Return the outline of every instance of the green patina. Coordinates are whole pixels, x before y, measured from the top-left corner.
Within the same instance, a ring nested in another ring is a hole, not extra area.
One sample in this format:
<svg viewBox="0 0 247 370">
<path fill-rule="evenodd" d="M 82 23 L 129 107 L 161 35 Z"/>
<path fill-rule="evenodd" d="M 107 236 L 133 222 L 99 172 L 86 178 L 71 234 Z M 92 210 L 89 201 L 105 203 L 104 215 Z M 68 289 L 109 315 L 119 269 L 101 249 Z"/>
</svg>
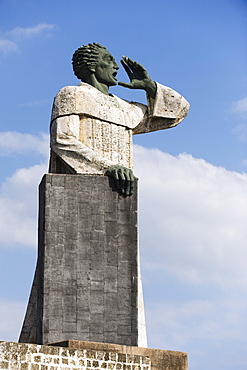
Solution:
<svg viewBox="0 0 247 370">
<path fill-rule="evenodd" d="M 83 82 L 87 83 L 94 87 L 104 94 L 109 94 L 109 87 L 117 85 L 117 79 L 116 78 L 119 67 L 114 58 L 105 47 L 97 43 L 91 43 L 93 44 L 84 45 L 76 50 L 72 58 L 73 69 L 75 76 Z M 150 97 L 154 99 L 156 94 L 156 83 L 152 81 L 144 67 L 140 64 L 123 55 L 121 63 L 131 81 L 129 83 L 119 82 L 118 85 L 126 88 L 135 89 L 140 89 L 145 90 Z M 135 177 L 131 169 L 118 165 L 110 167 L 106 172 L 106 175 L 114 179 L 115 185 L 119 193 L 125 195 L 129 196 L 133 194 L 134 182 Z"/>
</svg>

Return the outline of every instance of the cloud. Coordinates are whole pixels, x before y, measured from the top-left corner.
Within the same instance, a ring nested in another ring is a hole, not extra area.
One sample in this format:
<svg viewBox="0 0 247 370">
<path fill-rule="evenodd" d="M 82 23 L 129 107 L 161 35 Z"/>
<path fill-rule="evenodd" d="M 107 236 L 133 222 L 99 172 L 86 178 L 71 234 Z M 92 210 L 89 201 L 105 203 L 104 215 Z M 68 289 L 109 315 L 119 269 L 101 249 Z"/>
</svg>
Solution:
<svg viewBox="0 0 247 370">
<path fill-rule="evenodd" d="M 0 245 L 4 247 L 8 246 L 13 247 L 23 246 L 26 247 L 36 247 L 37 243 L 37 192 L 38 186 L 43 174 L 47 172 L 47 164 L 42 164 L 27 168 L 23 168 L 18 170 L 2 184 L 0 195 Z"/>
<path fill-rule="evenodd" d="M 246 265 L 247 255 L 246 247 L 247 231 L 246 225 L 247 213 L 247 175 L 229 171 L 187 154 L 181 154 L 175 157 L 157 150 L 135 146 L 135 171 L 139 179 L 139 232 L 144 291 L 148 338 L 149 345 L 153 348 L 184 351 L 189 354 L 189 368 L 205 370 L 209 367 L 215 369 L 247 368 L 245 352 L 246 345 L 247 273 Z"/>
<path fill-rule="evenodd" d="M 239 100 L 235 102 L 233 102 L 231 110 L 234 112 L 241 113 L 246 113 L 247 111 L 247 97 L 244 98 Z"/>
<path fill-rule="evenodd" d="M 0 318 L 1 316 L 0 325 L 0 340 L 11 341 L 17 341 L 19 336 L 20 328 L 20 324 L 23 319 L 25 311 L 26 303 L 14 300 L 0 299 Z"/>
<path fill-rule="evenodd" d="M 1 39 L 0 37 L 0 52 L 2 52 L 4 54 L 8 54 L 12 52 L 17 52 L 19 49 L 17 45 L 13 41 L 5 39 Z"/>
<path fill-rule="evenodd" d="M 229 171 L 223 168 L 214 166 L 201 159 L 196 159 L 186 153 L 175 157 L 154 149 L 152 150 L 136 146 L 135 153 L 136 174 L 140 179 L 139 183 L 140 191 L 139 219 L 140 225 L 140 242 L 144 266 L 152 275 L 152 271 L 164 271 L 179 280 L 197 285 L 202 283 L 207 284 L 216 284 L 226 289 L 230 286 L 239 288 L 247 285 L 247 271 L 246 267 L 247 253 L 246 245 L 247 235 L 246 221 L 247 217 L 247 175 Z"/>
<path fill-rule="evenodd" d="M 33 101 L 25 103 L 18 104 L 18 107 L 32 107 L 30 108 L 34 107 L 46 105 L 46 104 L 50 102 L 47 100 L 39 100 L 37 101 Z"/>
<path fill-rule="evenodd" d="M 43 34 L 54 29 L 55 27 L 55 25 L 51 24 L 41 23 L 37 25 L 32 27 L 16 27 L 11 31 L 7 33 L 12 37 L 16 39 L 26 39 L 38 36 L 38 35 Z"/>
<path fill-rule="evenodd" d="M 0 35 L 0 52 L 1 52 L 6 55 L 15 52 L 19 51 L 19 44 L 22 40 L 29 39 L 36 37 L 40 35 L 50 35 L 50 31 L 54 30 L 56 25 L 44 23 L 39 24 L 32 27 L 17 27 L 10 31 L 6 32 L 1 32 Z"/>
<path fill-rule="evenodd" d="M 46 157 L 48 156 L 49 148 L 49 135 L 42 133 L 38 136 L 33 135 L 29 134 L 16 132 L 12 131 L 6 132 L 0 132 L 0 156 L 6 156 L 10 155 L 14 153 L 25 153 L 34 151 Z"/>
<path fill-rule="evenodd" d="M 154 338 L 151 341 L 156 341 L 155 336 L 159 337 L 160 343 L 164 343 L 164 349 L 172 345 L 174 349 L 178 346 L 181 347 L 190 340 L 209 340 L 213 341 L 232 340 L 246 340 L 246 329 L 247 321 L 245 313 L 247 309 L 247 301 L 237 299 L 233 300 L 222 299 L 213 299 L 189 300 L 185 300 L 179 303 L 177 301 L 155 302 L 159 305 L 151 304 L 148 310 L 148 314 L 152 327 L 151 334 Z"/>
<path fill-rule="evenodd" d="M 31 167 L 18 169 L 12 176 L 4 180 L 0 188 L 0 245 L 5 247 L 22 246 L 30 246 L 35 247 L 37 243 L 37 188 L 43 174 L 47 172 L 47 164 L 49 148 L 48 139 L 48 135 L 42 133 L 38 136 L 28 134 L 24 134 L 16 132 L 0 132 L 0 155 L 10 155 L 14 153 L 30 155 L 35 152 L 41 155 L 42 163 Z"/>
<path fill-rule="evenodd" d="M 247 140 L 247 125 L 244 123 L 238 125 L 232 130 L 233 134 L 235 134 L 237 136 L 240 141 L 246 142 Z"/>
<path fill-rule="evenodd" d="M 247 127 L 246 123 L 247 113 L 247 97 L 244 98 L 232 103 L 232 105 L 230 109 L 230 112 L 236 115 L 237 114 L 238 115 L 240 120 L 244 120 L 243 121 L 233 128 L 232 133 L 237 136 L 238 140 L 245 142 L 247 141 Z"/>
<path fill-rule="evenodd" d="M 247 321 L 246 317 L 247 301 L 243 299 L 215 298 L 210 297 L 209 299 L 185 300 L 183 302 L 166 300 L 166 302 L 156 301 L 146 309 L 149 337 L 148 335 L 149 343 L 155 348 L 163 348 L 173 350 L 178 350 L 188 352 L 189 356 L 189 368 L 205 370 L 212 364 L 211 368 L 215 369 L 224 368 L 230 368 L 229 364 L 234 364 L 236 368 L 243 369 L 247 366 L 246 356 L 244 356 L 246 345 L 246 333 Z"/>
</svg>

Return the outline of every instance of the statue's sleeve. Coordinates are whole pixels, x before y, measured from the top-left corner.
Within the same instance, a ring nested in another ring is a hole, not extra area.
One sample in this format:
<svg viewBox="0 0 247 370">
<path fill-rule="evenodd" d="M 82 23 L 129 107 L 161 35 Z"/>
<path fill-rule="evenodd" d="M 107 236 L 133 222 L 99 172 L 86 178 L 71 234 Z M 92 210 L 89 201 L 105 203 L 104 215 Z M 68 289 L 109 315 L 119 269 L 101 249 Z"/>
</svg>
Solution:
<svg viewBox="0 0 247 370">
<path fill-rule="evenodd" d="M 79 141 L 79 134 L 80 120 L 79 115 L 72 114 L 56 118 L 51 124 L 50 132 L 51 142 L 51 150 L 71 168 L 77 173 L 104 173 L 106 169 L 115 164 L 105 158 L 102 158 L 91 149 Z"/>
<path fill-rule="evenodd" d="M 161 130 L 173 127 L 179 124 L 187 115 L 189 111 L 190 106 L 184 97 L 177 92 L 170 88 L 162 85 L 156 82 L 157 88 L 156 95 L 154 99 L 147 95 L 148 104 L 148 108 L 144 117 L 140 123 L 133 129 L 133 134 L 138 134 Z"/>
</svg>

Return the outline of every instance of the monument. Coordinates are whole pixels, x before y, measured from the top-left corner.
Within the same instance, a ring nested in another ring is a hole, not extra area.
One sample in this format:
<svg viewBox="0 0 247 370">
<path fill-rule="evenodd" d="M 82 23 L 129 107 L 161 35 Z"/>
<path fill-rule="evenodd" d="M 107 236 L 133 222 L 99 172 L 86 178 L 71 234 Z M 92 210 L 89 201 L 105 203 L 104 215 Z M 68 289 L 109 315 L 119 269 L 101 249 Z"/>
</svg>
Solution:
<svg viewBox="0 0 247 370">
<path fill-rule="evenodd" d="M 117 84 L 116 78 L 119 67 L 113 57 L 106 48 L 96 43 L 81 46 L 74 54 L 72 60 L 74 73 L 81 81 L 78 86 L 66 86 L 59 91 L 54 101 L 50 125 L 51 151 L 49 173 L 44 176 L 40 184 L 38 257 L 35 275 L 27 310 L 19 340 L 22 343 L 47 344 L 74 340 L 106 343 L 118 345 L 147 347 L 138 248 L 137 221 L 137 180 L 134 175 L 133 160 L 132 135 L 170 128 L 179 124 L 188 114 L 189 104 L 181 95 L 172 89 L 151 80 L 145 68 L 138 63 L 124 56 L 121 61 L 122 65 L 130 79 L 130 83 L 118 82 L 120 86 L 132 89 L 144 89 L 147 94 L 147 105 L 123 100 L 109 93 L 109 87 Z"/>
</svg>

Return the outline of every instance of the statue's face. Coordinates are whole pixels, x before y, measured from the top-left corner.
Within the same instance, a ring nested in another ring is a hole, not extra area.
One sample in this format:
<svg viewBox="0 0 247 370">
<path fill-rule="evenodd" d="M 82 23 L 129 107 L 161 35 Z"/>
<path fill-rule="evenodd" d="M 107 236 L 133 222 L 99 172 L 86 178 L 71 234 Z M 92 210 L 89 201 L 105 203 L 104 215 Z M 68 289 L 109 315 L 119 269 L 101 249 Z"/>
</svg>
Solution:
<svg viewBox="0 0 247 370">
<path fill-rule="evenodd" d="M 116 62 L 113 56 L 105 49 L 99 49 L 99 57 L 95 70 L 95 76 L 98 82 L 102 83 L 108 86 L 113 86 L 117 84 L 117 80 L 116 77 L 119 67 Z"/>
</svg>

